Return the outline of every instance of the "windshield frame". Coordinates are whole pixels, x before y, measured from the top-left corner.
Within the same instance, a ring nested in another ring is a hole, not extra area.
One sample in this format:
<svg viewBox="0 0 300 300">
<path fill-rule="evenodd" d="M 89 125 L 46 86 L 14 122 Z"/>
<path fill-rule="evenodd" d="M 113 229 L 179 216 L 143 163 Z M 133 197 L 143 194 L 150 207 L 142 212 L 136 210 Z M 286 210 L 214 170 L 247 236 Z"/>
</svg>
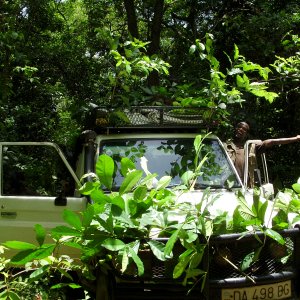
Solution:
<svg viewBox="0 0 300 300">
<path fill-rule="evenodd" d="M 166 140 L 173 141 L 178 141 L 183 140 L 193 146 L 194 141 L 197 134 L 147 134 L 143 135 L 139 134 L 131 135 L 119 134 L 108 136 L 103 136 L 99 138 L 97 150 L 97 155 L 103 154 L 103 147 L 110 143 L 122 144 L 127 143 L 127 144 L 134 141 L 145 141 L 147 144 L 149 141 L 160 142 L 158 143 L 166 142 Z M 230 170 L 230 174 L 234 183 L 230 188 L 242 188 L 243 186 L 237 174 L 235 169 L 228 156 L 222 144 L 218 138 L 212 135 L 207 137 L 205 143 L 215 143 L 219 153 L 218 155 L 222 155 L 222 158 L 226 164 L 226 168 L 228 173 Z M 222 183 L 218 182 L 209 184 L 206 182 L 202 183 L 198 182 L 195 189 L 204 189 L 208 187 L 213 189 L 217 189 L 228 188 L 225 183 L 226 179 Z M 169 186 L 177 186 L 181 184 L 178 182 L 174 182 L 174 178 Z M 156 170 L 151 169 L 151 160 L 149 164 L 149 171 L 152 173 L 156 173 Z M 171 175 L 169 174 L 162 174 L 160 173 L 157 178 L 159 179 L 162 176 Z M 137 169 L 141 169 L 140 167 L 136 166 Z M 173 146 L 175 145 L 173 142 Z"/>
</svg>

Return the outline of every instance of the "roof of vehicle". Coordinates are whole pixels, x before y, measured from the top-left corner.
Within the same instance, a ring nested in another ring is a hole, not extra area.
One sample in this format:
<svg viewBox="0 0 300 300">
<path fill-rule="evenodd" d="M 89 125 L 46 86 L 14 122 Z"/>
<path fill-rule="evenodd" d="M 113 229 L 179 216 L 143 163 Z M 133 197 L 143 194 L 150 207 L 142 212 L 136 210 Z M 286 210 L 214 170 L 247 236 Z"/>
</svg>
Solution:
<svg viewBox="0 0 300 300">
<path fill-rule="evenodd" d="M 109 131 L 120 132 L 130 132 L 140 130 L 151 132 L 156 131 L 169 131 L 173 129 L 180 130 L 194 130 L 192 132 L 209 129 L 215 125 L 210 118 L 214 111 L 214 109 L 195 107 L 162 106 L 130 106 L 132 107 L 119 108 L 96 107 L 91 113 L 90 119 L 94 123 L 91 125 L 96 132 L 105 132 Z"/>
</svg>

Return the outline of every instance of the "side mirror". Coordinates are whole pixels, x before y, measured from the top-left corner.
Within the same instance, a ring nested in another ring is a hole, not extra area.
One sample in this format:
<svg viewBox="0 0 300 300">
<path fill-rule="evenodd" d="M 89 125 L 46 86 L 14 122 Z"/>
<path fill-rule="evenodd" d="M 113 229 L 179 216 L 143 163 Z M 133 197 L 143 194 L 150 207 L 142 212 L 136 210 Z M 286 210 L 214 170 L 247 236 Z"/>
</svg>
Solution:
<svg viewBox="0 0 300 300">
<path fill-rule="evenodd" d="M 55 206 L 66 206 L 67 204 L 67 198 L 61 195 L 59 195 L 59 196 L 55 198 L 54 203 Z"/>
</svg>

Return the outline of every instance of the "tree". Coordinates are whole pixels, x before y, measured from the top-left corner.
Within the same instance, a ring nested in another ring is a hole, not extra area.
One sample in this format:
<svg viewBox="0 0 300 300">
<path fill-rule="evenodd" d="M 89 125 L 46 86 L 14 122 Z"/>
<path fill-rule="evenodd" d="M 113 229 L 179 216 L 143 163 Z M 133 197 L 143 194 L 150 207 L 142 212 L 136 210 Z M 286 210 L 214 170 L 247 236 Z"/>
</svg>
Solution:
<svg viewBox="0 0 300 300">
<path fill-rule="evenodd" d="M 281 43 L 288 32 L 299 37 L 299 4 L 297 0 L 281 1 L 231 1 L 217 0 L 213 1 L 193 0 L 135 0 L 67 0 L 63 1 L 51 0 L 17 0 L 13 1 L 2 1 L 0 47 L 1 70 L 0 75 L 1 99 L 0 114 L 3 121 L 0 126 L 1 139 L 19 140 L 23 139 L 54 140 L 71 144 L 79 130 L 83 129 L 86 115 L 92 105 L 106 105 L 113 95 L 116 105 L 141 104 L 168 104 L 184 99 L 203 99 L 203 93 L 211 79 L 211 60 L 201 59 L 194 53 L 189 55 L 189 50 L 196 40 L 205 45 L 207 33 L 214 35 L 213 56 L 219 64 L 218 68 L 219 76 L 232 69 L 232 60 L 236 47 L 245 60 L 271 70 L 267 79 L 261 80 L 257 75 L 257 70 L 246 75 L 279 95 L 272 103 L 262 101 L 252 93 L 245 93 L 243 103 L 231 104 L 226 107 L 226 123 L 235 123 L 236 119 L 248 116 L 254 126 L 254 135 L 263 138 L 270 135 L 285 136 L 299 131 L 300 125 L 297 116 L 299 112 L 299 94 L 295 75 L 288 77 L 283 75 L 286 70 L 278 69 L 282 62 L 288 67 L 300 46 L 296 42 L 293 49 Z M 163 69 L 148 68 L 149 74 L 126 71 L 126 65 L 132 67 L 138 56 L 141 62 L 143 57 L 152 61 L 169 63 L 168 77 Z M 116 66 L 118 62 L 112 51 L 117 51 L 121 58 L 126 58 L 128 64 Z M 231 87 L 237 87 L 236 77 L 229 75 L 226 83 Z M 129 55 L 134 43 L 142 45 L 134 55 Z M 207 92 L 205 103 L 209 103 L 211 93 Z M 64 125 L 69 123 L 65 120 L 70 120 L 71 127 Z M 239 84 L 247 84 L 240 79 Z M 300 73 L 295 65 L 294 71 Z"/>
</svg>

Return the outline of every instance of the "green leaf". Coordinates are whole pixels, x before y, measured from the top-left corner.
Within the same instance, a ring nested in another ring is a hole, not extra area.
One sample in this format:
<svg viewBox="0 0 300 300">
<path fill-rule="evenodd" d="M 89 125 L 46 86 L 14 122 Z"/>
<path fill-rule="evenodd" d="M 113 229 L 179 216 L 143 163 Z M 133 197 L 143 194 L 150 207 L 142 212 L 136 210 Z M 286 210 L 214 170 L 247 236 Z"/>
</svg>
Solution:
<svg viewBox="0 0 300 300">
<path fill-rule="evenodd" d="M 38 224 L 36 224 L 35 227 L 36 236 L 36 240 L 37 240 L 40 246 L 44 243 L 46 235 L 46 231 L 44 227 L 42 225 Z"/>
<path fill-rule="evenodd" d="M 99 156 L 96 164 L 96 173 L 98 176 L 102 184 L 103 184 L 109 189 L 111 189 L 112 188 L 113 176 L 115 166 L 114 163 L 113 159 L 109 156 L 105 154 L 103 154 Z"/>
<path fill-rule="evenodd" d="M 91 223 L 95 214 L 95 205 L 99 205 L 98 204 L 94 204 L 92 205 L 88 204 L 88 205 L 84 211 L 83 210 L 82 217 L 82 226 L 85 227 L 89 226 Z"/>
<path fill-rule="evenodd" d="M 122 266 L 121 271 L 124 272 L 125 272 L 128 266 L 129 262 L 128 251 L 128 247 L 126 247 L 123 252 L 122 259 Z"/>
<path fill-rule="evenodd" d="M 264 246 L 262 246 L 260 247 L 255 250 L 253 260 L 254 262 L 258 260 L 261 252 L 262 251 Z"/>
<path fill-rule="evenodd" d="M 79 231 L 82 229 L 82 224 L 81 220 L 78 215 L 74 212 L 70 210 L 66 209 L 63 212 L 63 218 L 65 222 Z"/>
<path fill-rule="evenodd" d="M 186 186 L 189 186 L 191 181 L 195 177 L 195 173 L 192 171 L 186 171 L 181 177 L 181 179 Z"/>
<path fill-rule="evenodd" d="M 129 58 L 132 56 L 132 51 L 129 49 L 124 49 L 125 53 L 125 55 L 128 59 Z"/>
<path fill-rule="evenodd" d="M 130 65 L 131 64 L 127 62 L 125 66 L 126 71 L 129 75 L 130 74 L 132 69 Z"/>
<path fill-rule="evenodd" d="M 240 267 L 242 271 L 244 271 L 249 268 L 251 264 L 252 264 L 254 260 L 253 261 L 254 257 L 254 251 L 250 253 L 245 256 L 241 263 L 241 266 Z"/>
<path fill-rule="evenodd" d="M 176 229 L 168 240 L 165 247 L 164 254 L 166 257 L 170 257 L 174 246 L 177 240 L 178 240 L 179 234 L 181 230 L 182 229 L 177 229 L 177 231 Z"/>
<path fill-rule="evenodd" d="M 72 228 L 65 226 L 57 226 L 51 230 L 51 234 L 53 237 L 70 236 L 78 237 L 81 236 L 81 232 Z"/>
<path fill-rule="evenodd" d="M 245 72 L 254 71 L 259 71 L 262 67 L 258 64 L 257 64 L 250 62 L 243 61 L 242 64 L 243 69 Z"/>
<path fill-rule="evenodd" d="M 250 86 L 250 90 L 266 90 L 267 88 L 266 84 L 263 82 L 251 82 Z"/>
<path fill-rule="evenodd" d="M 279 243 L 279 244 L 284 245 L 285 243 L 284 239 L 283 238 L 278 232 L 273 230 L 269 228 L 267 230 L 266 228 L 265 234 Z"/>
<path fill-rule="evenodd" d="M 290 207 L 291 212 L 295 212 L 298 213 L 300 209 L 300 203 L 299 199 L 292 199 L 289 204 L 289 209 Z"/>
<path fill-rule="evenodd" d="M 220 64 L 216 57 L 211 57 L 210 60 L 210 62 L 214 70 L 218 70 Z M 221 74 L 223 73 L 218 73 Z"/>
<path fill-rule="evenodd" d="M 203 43 L 202 44 L 198 38 L 196 41 L 196 44 L 200 51 L 205 51 L 205 45 Z"/>
<path fill-rule="evenodd" d="M 132 216 L 133 215 L 135 215 L 137 211 L 137 202 L 133 199 L 126 199 L 125 202 L 125 209 L 126 213 L 127 213 Z"/>
<path fill-rule="evenodd" d="M 256 215 L 251 209 L 248 205 L 243 194 L 240 192 L 238 192 L 238 203 L 240 206 L 240 212 L 243 213 L 244 213 L 252 217 L 256 217 Z"/>
<path fill-rule="evenodd" d="M 288 227 L 288 214 L 284 211 L 281 208 L 276 215 L 272 218 L 273 228 L 275 227 L 277 229 L 287 229 Z"/>
<path fill-rule="evenodd" d="M 239 57 L 239 50 L 237 45 L 235 43 L 234 46 L 234 60 L 237 60 Z"/>
<path fill-rule="evenodd" d="M 69 279 L 69 280 L 74 281 L 73 277 L 71 276 L 71 272 L 69 272 L 69 270 L 64 268 L 58 267 L 57 266 L 57 270 L 60 274 L 60 276 L 62 276 Z"/>
<path fill-rule="evenodd" d="M 292 185 L 292 187 L 297 194 L 300 194 L 300 183 L 296 183 Z"/>
<path fill-rule="evenodd" d="M 278 94 L 273 92 L 269 92 L 265 90 L 261 90 L 251 89 L 250 92 L 255 95 L 259 97 L 262 97 L 269 101 L 271 103 L 273 102 L 275 98 L 279 96 Z"/>
<path fill-rule="evenodd" d="M 206 34 L 206 42 L 205 47 L 208 54 L 211 52 L 212 48 L 213 40 L 212 41 L 212 36 L 210 34 Z"/>
<path fill-rule="evenodd" d="M 4 298 L 2 299 L 9 300 L 7 299 L 12 300 L 20 300 L 21 298 L 13 291 L 9 290 L 6 297 L 8 298 Z"/>
<path fill-rule="evenodd" d="M 266 82 L 268 79 L 268 75 L 271 71 L 268 67 L 262 68 L 264 67 L 260 67 L 259 70 L 259 74 L 260 74 Z"/>
<path fill-rule="evenodd" d="M 25 265 L 25 264 L 34 260 L 37 260 L 45 258 L 51 255 L 52 255 L 53 252 L 55 248 L 55 244 L 51 245 L 44 245 L 41 247 L 36 249 L 28 250 L 21 251 L 11 258 L 11 262 L 12 264 L 21 265 Z"/>
<path fill-rule="evenodd" d="M 189 50 L 189 54 L 193 54 L 196 50 L 197 46 L 196 48 L 196 45 L 192 45 Z"/>
<path fill-rule="evenodd" d="M 114 230 L 113 221 L 112 213 L 110 212 L 106 219 L 102 218 L 102 216 L 96 218 L 96 219 L 106 232 L 111 233 L 109 234 L 113 234 Z"/>
<path fill-rule="evenodd" d="M 228 71 L 228 75 L 231 75 L 242 74 L 242 70 L 238 68 L 233 68 Z"/>
<path fill-rule="evenodd" d="M 110 198 L 105 194 L 104 193 L 103 191 L 99 189 L 97 189 L 93 190 L 90 194 L 91 198 L 92 199 L 94 203 L 98 203 L 104 205 L 105 203 L 109 203 L 110 202 Z"/>
<path fill-rule="evenodd" d="M 237 86 L 242 88 L 246 88 L 244 87 L 246 86 L 244 81 L 242 77 L 239 75 L 237 75 L 236 78 Z"/>
<path fill-rule="evenodd" d="M 172 179 L 172 177 L 170 176 L 163 176 L 158 182 L 156 188 L 158 190 L 166 188 L 170 183 Z"/>
<path fill-rule="evenodd" d="M 140 170 L 136 170 L 127 174 L 127 175 L 121 185 L 119 191 L 120 195 L 131 191 L 132 189 L 138 182 L 141 178 L 143 173 L 144 172 Z"/>
<path fill-rule="evenodd" d="M 194 232 L 190 231 L 188 231 L 186 232 L 187 236 L 185 237 L 185 241 L 188 243 L 192 243 L 197 240 L 198 236 L 198 234 Z"/>
<path fill-rule="evenodd" d="M 45 265 L 41 267 L 36 270 L 30 274 L 29 278 L 29 282 L 33 282 L 38 280 L 46 274 L 47 274 L 48 271 L 50 267 L 50 265 Z"/>
<path fill-rule="evenodd" d="M 270 104 L 271 103 L 273 102 L 275 98 L 279 97 L 279 94 L 272 92 L 266 92 L 268 93 L 263 96 L 267 99 L 265 100 L 268 100 Z"/>
<path fill-rule="evenodd" d="M 264 224 L 265 219 L 265 215 L 268 205 L 268 201 L 265 201 L 261 206 L 258 212 L 258 217 L 262 224 Z"/>
<path fill-rule="evenodd" d="M 126 157 L 125 157 L 121 159 L 121 171 L 120 169 L 121 174 L 125 177 L 127 174 L 129 170 L 135 170 L 136 168 L 134 162 L 130 159 Z"/>
<path fill-rule="evenodd" d="M 142 261 L 136 253 L 131 247 L 128 247 L 129 252 L 131 256 L 137 267 L 138 271 L 138 276 L 143 276 L 144 272 L 144 265 Z"/>
<path fill-rule="evenodd" d="M 145 186 L 138 186 L 136 190 L 135 190 L 133 195 L 135 200 L 138 201 L 142 201 L 147 195 L 147 187 Z"/>
<path fill-rule="evenodd" d="M 191 258 L 192 250 L 188 249 L 190 250 L 187 250 L 183 253 L 180 256 L 179 260 L 177 264 L 174 268 L 173 273 L 173 278 L 175 279 L 180 277 L 183 273 L 187 267 L 189 263 Z"/>
<path fill-rule="evenodd" d="M 118 207 L 122 210 L 125 210 L 125 203 L 124 199 L 120 196 L 119 195 L 111 199 L 111 204 L 112 204 Z"/>
<path fill-rule="evenodd" d="M 196 252 L 191 256 L 190 263 L 190 268 L 193 269 L 198 267 L 202 260 L 205 248 L 206 245 L 203 245 L 201 250 L 202 251 Z"/>
<path fill-rule="evenodd" d="M 206 272 L 204 270 L 200 269 L 187 269 L 186 272 L 186 278 L 191 278 L 198 277 L 200 275 L 206 274 Z"/>
<path fill-rule="evenodd" d="M 293 224 L 299 222 L 300 222 L 300 216 L 299 215 L 295 217 L 294 217 L 292 221 Z"/>
<path fill-rule="evenodd" d="M 82 288 L 82 286 L 78 284 L 72 283 L 61 283 L 51 286 L 50 290 L 51 289 L 60 289 L 65 287 L 69 287 L 73 289 L 77 289 Z"/>
<path fill-rule="evenodd" d="M 19 241 L 7 241 L 3 243 L 3 245 L 9 248 L 17 250 L 30 250 L 38 248 L 36 246 L 36 245 L 30 243 Z"/>
<path fill-rule="evenodd" d="M 89 182 L 85 182 L 82 187 L 81 186 L 79 190 L 81 194 L 85 195 L 89 195 L 93 192 L 95 188 L 95 184 L 93 182 L 87 181 Z"/>
<path fill-rule="evenodd" d="M 161 242 L 153 240 L 150 240 L 147 242 L 150 247 L 152 252 L 159 260 L 163 261 L 167 260 L 166 259 L 164 252 L 165 248 L 165 244 Z"/>
<path fill-rule="evenodd" d="M 200 58 L 203 60 L 207 58 L 207 55 L 203 53 L 200 53 Z"/>
<path fill-rule="evenodd" d="M 151 174 L 148 174 L 146 177 L 142 178 L 139 184 L 140 186 L 142 185 L 146 185 L 146 186 L 150 188 L 148 189 L 152 188 L 153 184 L 154 181 L 155 183 L 156 179 L 155 179 L 157 176 L 157 174 L 155 173 Z"/>
<path fill-rule="evenodd" d="M 167 67 L 163 66 L 162 65 L 162 69 L 166 75 L 169 75 L 169 71 Z"/>
<path fill-rule="evenodd" d="M 110 238 L 108 238 L 103 241 L 101 246 L 102 246 L 108 250 L 111 251 L 118 251 L 125 248 L 125 246 L 126 246 L 124 242 L 118 239 Z"/>
<path fill-rule="evenodd" d="M 74 242 L 70 242 L 66 241 L 68 242 L 64 242 L 64 245 L 70 247 L 81 250 L 83 249 L 81 245 L 78 243 Z"/>
</svg>

